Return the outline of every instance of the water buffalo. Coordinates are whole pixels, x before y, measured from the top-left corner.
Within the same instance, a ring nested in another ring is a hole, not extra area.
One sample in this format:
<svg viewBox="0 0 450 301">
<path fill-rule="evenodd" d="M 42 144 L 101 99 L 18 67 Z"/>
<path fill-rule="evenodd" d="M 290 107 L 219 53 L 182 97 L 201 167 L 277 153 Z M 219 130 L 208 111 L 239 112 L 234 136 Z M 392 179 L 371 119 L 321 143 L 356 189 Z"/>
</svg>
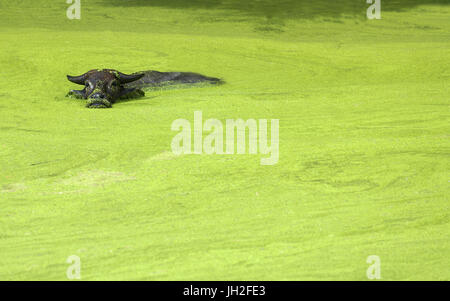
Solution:
<svg viewBox="0 0 450 301">
<path fill-rule="evenodd" d="M 200 74 L 188 72 L 160 72 L 151 70 L 133 73 L 128 75 L 112 69 L 95 69 L 89 71 L 82 75 L 78 76 L 73 76 L 67 75 L 68 80 L 76 84 L 85 86 L 82 90 L 71 90 L 67 96 L 77 98 L 89 100 L 86 105 L 89 108 L 110 108 L 114 102 L 120 99 L 136 98 L 146 95 L 142 88 L 160 86 L 164 85 L 179 84 L 209 83 L 214 84 L 220 83 L 220 79 L 211 77 L 204 76 Z"/>
</svg>

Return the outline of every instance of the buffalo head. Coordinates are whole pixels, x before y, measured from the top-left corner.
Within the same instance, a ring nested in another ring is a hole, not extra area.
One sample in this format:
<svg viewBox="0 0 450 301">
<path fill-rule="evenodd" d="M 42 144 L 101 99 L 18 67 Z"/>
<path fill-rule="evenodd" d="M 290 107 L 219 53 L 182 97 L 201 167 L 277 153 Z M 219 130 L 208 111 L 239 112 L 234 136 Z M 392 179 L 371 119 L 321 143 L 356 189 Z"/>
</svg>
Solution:
<svg viewBox="0 0 450 301">
<path fill-rule="evenodd" d="M 67 75 L 68 80 L 76 84 L 82 85 L 85 87 L 81 90 L 72 90 L 69 94 L 74 95 L 80 98 L 88 99 L 87 107 L 92 108 L 108 108 L 119 98 L 135 90 L 135 89 L 126 88 L 124 85 L 138 80 L 145 75 L 142 73 L 128 75 L 112 69 L 104 69 L 102 70 L 91 70 L 80 76 L 73 76 Z"/>
</svg>

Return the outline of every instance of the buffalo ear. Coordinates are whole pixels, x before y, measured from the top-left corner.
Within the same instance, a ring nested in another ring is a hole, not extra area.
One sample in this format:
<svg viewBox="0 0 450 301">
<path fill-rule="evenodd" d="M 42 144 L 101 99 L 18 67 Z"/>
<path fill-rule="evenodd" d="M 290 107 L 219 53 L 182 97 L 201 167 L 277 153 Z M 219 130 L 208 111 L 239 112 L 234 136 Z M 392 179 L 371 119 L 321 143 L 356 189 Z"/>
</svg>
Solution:
<svg viewBox="0 0 450 301">
<path fill-rule="evenodd" d="M 128 83 L 133 82 L 142 78 L 145 74 L 143 73 L 132 74 L 130 75 L 124 74 L 120 72 L 117 72 L 119 81 L 121 84 L 125 84 Z"/>
<path fill-rule="evenodd" d="M 84 74 L 79 76 L 73 76 L 67 75 L 68 80 L 76 84 L 83 85 L 85 84 L 86 76 L 87 78 L 87 73 Z"/>
</svg>

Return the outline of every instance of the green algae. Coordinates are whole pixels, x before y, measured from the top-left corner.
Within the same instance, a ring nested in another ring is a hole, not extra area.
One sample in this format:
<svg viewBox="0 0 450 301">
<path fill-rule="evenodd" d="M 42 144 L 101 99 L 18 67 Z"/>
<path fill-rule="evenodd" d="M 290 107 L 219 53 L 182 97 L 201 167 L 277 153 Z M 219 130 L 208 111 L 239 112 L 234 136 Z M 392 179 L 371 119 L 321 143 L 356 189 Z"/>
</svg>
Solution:
<svg viewBox="0 0 450 301">
<path fill-rule="evenodd" d="M 65 97 L 69 98 L 78 99 L 83 99 L 83 96 L 75 92 L 71 91 L 69 91 L 66 95 Z"/>
<path fill-rule="evenodd" d="M 318 10 L 312 2 L 304 8 L 323 18 L 302 18 L 302 12 L 275 6 L 272 19 L 256 5 L 254 13 L 235 9 L 244 2 L 231 2 L 233 10 L 169 6 L 169 4 L 116 7 L 117 1 L 83 1 L 82 20 L 67 20 L 64 1 L 0 1 L 0 96 L 0 188 L 1 208 L 0 231 L 0 280 L 66 280 L 67 259 L 71 254 L 80 256 L 82 280 L 366 280 L 368 255 L 380 256 L 382 280 L 449 280 L 449 149 L 448 130 L 450 41 L 449 6 L 443 5 L 413 7 L 400 11 L 382 11 L 382 20 L 365 21 L 365 11 L 332 12 L 340 3 Z M 213 155 L 173 155 L 170 148 L 172 122 L 180 117 L 191 121 L 196 110 L 201 110 L 205 119 L 280 119 L 280 161 L 275 166 L 260 166 L 260 155 L 219 156 Z M 196 89 L 149 89 L 140 99 L 115 103 L 112 110 L 86 110 L 83 103 L 62 97 L 74 86 L 64 76 L 106 67 L 129 73 L 144 69 L 193 71 L 226 79 L 227 84 Z"/>
</svg>

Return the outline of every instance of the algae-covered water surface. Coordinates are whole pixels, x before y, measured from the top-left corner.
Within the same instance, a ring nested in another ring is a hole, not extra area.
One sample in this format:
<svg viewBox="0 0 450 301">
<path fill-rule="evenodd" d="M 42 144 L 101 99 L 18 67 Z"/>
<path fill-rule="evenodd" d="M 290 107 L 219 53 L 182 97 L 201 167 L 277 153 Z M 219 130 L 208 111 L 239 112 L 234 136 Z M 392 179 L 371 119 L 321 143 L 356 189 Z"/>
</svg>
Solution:
<svg viewBox="0 0 450 301">
<path fill-rule="evenodd" d="M 81 0 L 79 18 L 70 19 L 66 1 L 0 1 L 0 280 L 67 280 L 67 270 L 73 255 L 81 260 L 81 280 L 368 280 L 369 258 L 379 258 L 381 280 L 450 280 L 449 204 L 450 6 L 448 1 L 382 1 L 381 19 L 367 19 L 367 1 L 261 1 L 207 0 L 203 1 Z M 204 121 L 214 118 L 225 125 L 227 119 L 278 121 L 279 159 L 266 166 L 260 162 L 269 155 L 247 151 L 243 154 L 176 154 L 171 147 L 176 131 L 171 127 L 175 120 L 186 119 L 194 127 L 194 115 L 200 112 Z M 129 74 L 140 70 L 189 71 L 224 79 L 221 85 L 148 89 L 144 98 L 120 100 L 109 109 L 86 109 L 86 100 L 64 97 L 75 85 L 67 80 L 66 74 L 78 75 L 95 68 L 113 68 Z"/>
</svg>

